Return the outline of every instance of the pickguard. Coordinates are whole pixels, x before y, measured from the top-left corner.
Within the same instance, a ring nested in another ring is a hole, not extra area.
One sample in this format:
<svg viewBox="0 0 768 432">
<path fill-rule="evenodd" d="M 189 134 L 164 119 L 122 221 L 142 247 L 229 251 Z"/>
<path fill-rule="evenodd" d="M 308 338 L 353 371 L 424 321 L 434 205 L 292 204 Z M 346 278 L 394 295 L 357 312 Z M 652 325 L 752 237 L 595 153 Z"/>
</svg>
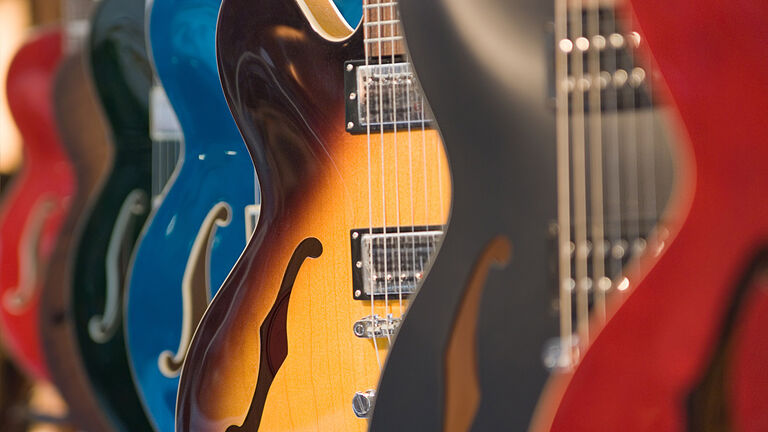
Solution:
<svg viewBox="0 0 768 432">
<path fill-rule="evenodd" d="M 319 240 L 315 238 L 307 238 L 298 245 L 293 253 L 285 271 L 284 276 L 273 306 L 260 327 L 261 349 L 258 375 L 253 397 L 246 418 L 241 426 L 231 426 L 227 428 L 227 432 L 247 431 L 258 431 L 269 389 L 280 367 L 287 356 L 288 348 L 287 331 L 286 327 L 288 306 L 294 283 L 301 267 L 306 258 L 317 258 L 322 254 L 323 248 Z"/>
</svg>

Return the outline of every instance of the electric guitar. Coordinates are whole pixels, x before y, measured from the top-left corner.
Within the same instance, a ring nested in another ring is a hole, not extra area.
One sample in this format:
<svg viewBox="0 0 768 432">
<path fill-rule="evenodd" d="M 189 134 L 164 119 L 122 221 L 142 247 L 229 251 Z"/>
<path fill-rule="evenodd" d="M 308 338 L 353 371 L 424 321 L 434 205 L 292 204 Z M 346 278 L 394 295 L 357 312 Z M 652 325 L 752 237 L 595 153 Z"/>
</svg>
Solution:
<svg viewBox="0 0 768 432">
<path fill-rule="evenodd" d="M 768 181 L 762 173 L 768 154 L 762 145 L 765 86 L 768 5 L 751 0 L 736 7 L 713 1 L 696 2 L 646 0 L 616 3 L 601 1 L 484 1 L 472 2 L 401 0 L 403 23 L 416 68 L 447 144 L 455 185 L 453 214 L 441 252 L 408 312 L 383 373 L 370 430 L 380 431 L 552 430 L 577 431 L 766 430 L 768 421 L 759 407 L 767 396 L 757 383 L 765 379 L 765 338 L 760 335 L 767 300 L 764 294 L 768 211 L 762 196 Z M 602 215 L 617 203 L 626 203 L 635 217 L 664 203 L 653 199 L 652 163 L 642 151 L 661 122 L 676 126 L 676 188 L 659 226 L 651 227 L 627 220 L 614 227 Z M 556 235 L 554 283 L 546 281 L 548 230 Z M 642 119 L 639 114 L 649 105 L 670 104 L 666 117 Z M 613 156 L 616 148 L 630 164 L 622 167 Z M 620 126 L 615 119 L 623 111 L 632 121 Z M 620 182 L 610 173 L 619 170 L 630 175 Z M 623 256 L 633 249 L 637 259 L 627 264 Z M 446 67 L 445 58 L 461 59 Z"/>
<path fill-rule="evenodd" d="M 72 289 L 68 316 L 71 320 L 82 361 L 102 410 L 117 430 L 133 431 L 150 429 L 131 379 L 122 327 L 122 305 L 125 281 L 129 262 L 136 240 L 150 210 L 151 178 L 151 146 L 148 107 L 152 74 L 145 48 L 143 0 L 102 0 L 97 6 L 91 21 L 91 31 L 87 42 L 88 54 L 87 61 L 94 80 L 96 92 L 106 117 L 113 149 L 109 172 L 82 228 L 72 270 Z"/>
<path fill-rule="evenodd" d="M 8 72 L 6 87 L 9 106 L 24 140 L 24 164 L 0 204 L 0 316 L 3 341 L 12 358 L 27 374 L 36 379 L 47 379 L 50 373 L 43 357 L 38 324 L 41 286 L 49 260 L 74 188 L 73 169 L 61 145 L 54 122 L 51 102 L 54 75 L 61 58 L 62 31 L 58 29 L 48 29 L 37 33 L 23 45 L 15 56 Z"/>
<path fill-rule="evenodd" d="M 214 295 L 241 254 L 258 218 L 258 187 L 249 155 L 224 99 L 216 65 L 215 44 L 215 29 L 220 0 L 153 0 L 148 17 L 148 40 L 156 73 L 178 118 L 183 134 L 183 156 L 169 184 L 162 193 L 160 205 L 152 214 L 142 233 L 131 266 L 125 298 L 125 337 L 135 384 L 147 413 L 156 430 L 172 432 L 174 428 L 176 397 L 180 372 L 191 337 L 210 299 Z"/>
<path fill-rule="evenodd" d="M 39 326 L 45 357 L 50 370 L 50 378 L 68 405 L 68 422 L 80 429 L 106 431 L 114 430 L 102 412 L 85 368 L 76 338 L 71 317 L 72 283 L 72 259 L 76 253 L 82 229 L 96 196 L 107 176 L 112 153 L 102 112 L 96 99 L 95 91 L 86 62 L 83 44 L 88 34 L 90 12 L 92 7 L 90 0 L 78 0 L 64 2 L 66 36 L 64 46 L 66 55 L 58 69 L 54 86 L 54 110 L 59 133 L 74 168 L 76 187 L 67 215 L 56 243 L 42 287 Z"/>
<path fill-rule="evenodd" d="M 156 69 L 170 90 L 174 105 L 183 114 L 184 160 L 172 186 L 162 195 L 162 205 L 152 216 L 142 237 L 134 263 L 126 303 L 126 333 L 134 378 L 148 413 L 159 431 L 173 431 L 175 419 L 175 397 L 178 387 L 178 376 L 193 333 L 210 300 L 238 259 L 258 219 L 259 186 L 246 180 L 254 175 L 250 158 L 221 92 L 215 55 L 215 30 L 220 0 L 211 0 L 207 6 L 199 2 L 156 0 L 152 6 L 149 31 Z M 362 10 L 346 6 L 347 15 L 358 20 Z M 167 330 L 161 333 L 150 331 L 156 325 Z M 187 40 L 178 39 L 178 34 L 191 35 Z M 341 2 L 338 6 L 355 5 L 353 2 Z"/>
<path fill-rule="evenodd" d="M 181 376 L 176 425 L 178 431 L 218 431 L 365 430 L 379 371 L 410 295 L 425 275 L 429 261 L 437 251 L 450 204 L 451 185 L 444 150 L 408 64 L 394 8 L 364 9 L 362 23 L 353 31 L 329 1 L 224 0 L 220 11 L 217 32 L 217 57 L 224 94 L 252 156 L 261 187 L 262 210 L 256 230 L 242 256 L 214 298 L 195 333 Z"/>
</svg>

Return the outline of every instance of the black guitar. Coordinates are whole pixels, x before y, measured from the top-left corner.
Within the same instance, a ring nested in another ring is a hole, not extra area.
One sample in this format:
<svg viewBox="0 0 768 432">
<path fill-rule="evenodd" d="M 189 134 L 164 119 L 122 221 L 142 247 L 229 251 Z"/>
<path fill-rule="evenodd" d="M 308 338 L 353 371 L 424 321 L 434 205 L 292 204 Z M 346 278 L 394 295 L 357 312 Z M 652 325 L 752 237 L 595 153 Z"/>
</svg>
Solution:
<svg viewBox="0 0 768 432">
<path fill-rule="evenodd" d="M 581 346 L 568 330 L 566 338 L 560 338 L 561 328 L 571 329 L 578 335 L 587 330 L 589 310 L 605 314 L 606 294 L 626 289 L 620 276 L 631 257 L 643 251 L 668 197 L 672 177 L 671 158 L 652 109 L 655 106 L 641 77 L 637 85 L 630 85 L 632 77 L 596 93 L 613 128 L 605 132 L 604 163 L 599 170 L 586 169 L 587 177 L 599 171 L 605 184 L 598 190 L 605 200 L 597 212 L 576 208 L 576 219 L 582 210 L 593 220 L 602 214 L 602 256 L 577 263 L 576 275 L 588 269 L 591 278 L 600 266 L 600 289 L 578 291 L 565 304 L 558 301 L 558 222 L 555 87 L 554 1 L 522 0 L 521 1 L 480 0 L 471 3 L 451 0 L 400 0 L 401 21 L 417 75 L 434 113 L 448 151 L 454 188 L 450 225 L 429 275 L 413 300 L 386 361 L 370 425 L 370 431 L 527 431 L 541 392 L 553 370 L 568 356 L 561 348 L 566 344 L 575 351 Z M 614 73 L 620 70 L 635 71 L 630 43 L 621 36 L 623 49 L 607 47 L 605 56 L 614 62 L 602 66 Z M 620 33 L 613 10 L 585 10 L 584 16 L 598 17 L 599 32 Z M 590 245 L 592 230 L 576 232 L 576 244 Z M 642 136 L 629 147 L 624 138 Z M 643 128 L 655 135 L 632 134 Z M 559 319 L 564 304 L 569 318 Z M 597 187 L 587 193 L 590 198 L 597 196 Z M 572 306 L 579 319 L 570 320 Z M 608 132 L 620 135 L 610 142 Z"/>
<path fill-rule="evenodd" d="M 104 181 L 87 220 L 83 222 L 74 263 L 69 315 L 86 372 L 102 409 L 117 431 L 149 431 L 151 427 L 145 415 L 132 381 L 122 327 L 122 309 L 125 280 L 136 241 L 150 210 L 152 154 L 149 132 L 149 97 L 152 80 L 152 73 L 145 45 L 145 4 L 143 0 L 102 0 L 94 11 L 88 43 L 88 61 L 95 85 L 95 89 L 107 121 L 111 141 L 114 146 L 108 175 Z"/>
</svg>

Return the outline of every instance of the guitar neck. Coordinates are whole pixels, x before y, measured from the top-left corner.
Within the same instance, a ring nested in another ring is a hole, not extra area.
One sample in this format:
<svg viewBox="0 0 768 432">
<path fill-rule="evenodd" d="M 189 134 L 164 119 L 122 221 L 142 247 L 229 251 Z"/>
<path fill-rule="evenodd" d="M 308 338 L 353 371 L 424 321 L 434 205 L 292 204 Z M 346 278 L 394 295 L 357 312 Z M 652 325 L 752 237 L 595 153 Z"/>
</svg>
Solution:
<svg viewBox="0 0 768 432">
<path fill-rule="evenodd" d="M 376 58 L 391 57 L 405 54 L 405 46 L 399 16 L 397 0 L 364 0 L 363 5 L 363 18 L 365 49 L 367 57 L 372 58 Z"/>
</svg>

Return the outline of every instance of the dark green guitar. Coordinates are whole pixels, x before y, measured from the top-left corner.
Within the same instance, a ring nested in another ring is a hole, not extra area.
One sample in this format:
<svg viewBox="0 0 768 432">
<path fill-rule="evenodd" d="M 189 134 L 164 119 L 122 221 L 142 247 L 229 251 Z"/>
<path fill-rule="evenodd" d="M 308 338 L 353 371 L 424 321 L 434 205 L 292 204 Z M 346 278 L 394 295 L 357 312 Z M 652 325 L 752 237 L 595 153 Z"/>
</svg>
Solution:
<svg viewBox="0 0 768 432">
<path fill-rule="evenodd" d="M 152 73 L 145 46 L 144 0 L 102 0 L 98 6 L 92 19 L 91 35 L 87 44 L 89 61 L 97 93 L 104 111 L 114 148 L 110 171 L 84 227 L 75 259 L 72 300 L 72 318 L 83 361 L 103 410 L 118 430 L 133 432 L 151 430 L 131 380 L 123 334 L 121 313 L 125 278 L 134 246 L 151 207 L 151 140 L 149 134 L 149 97 Z"/>
</svg>

